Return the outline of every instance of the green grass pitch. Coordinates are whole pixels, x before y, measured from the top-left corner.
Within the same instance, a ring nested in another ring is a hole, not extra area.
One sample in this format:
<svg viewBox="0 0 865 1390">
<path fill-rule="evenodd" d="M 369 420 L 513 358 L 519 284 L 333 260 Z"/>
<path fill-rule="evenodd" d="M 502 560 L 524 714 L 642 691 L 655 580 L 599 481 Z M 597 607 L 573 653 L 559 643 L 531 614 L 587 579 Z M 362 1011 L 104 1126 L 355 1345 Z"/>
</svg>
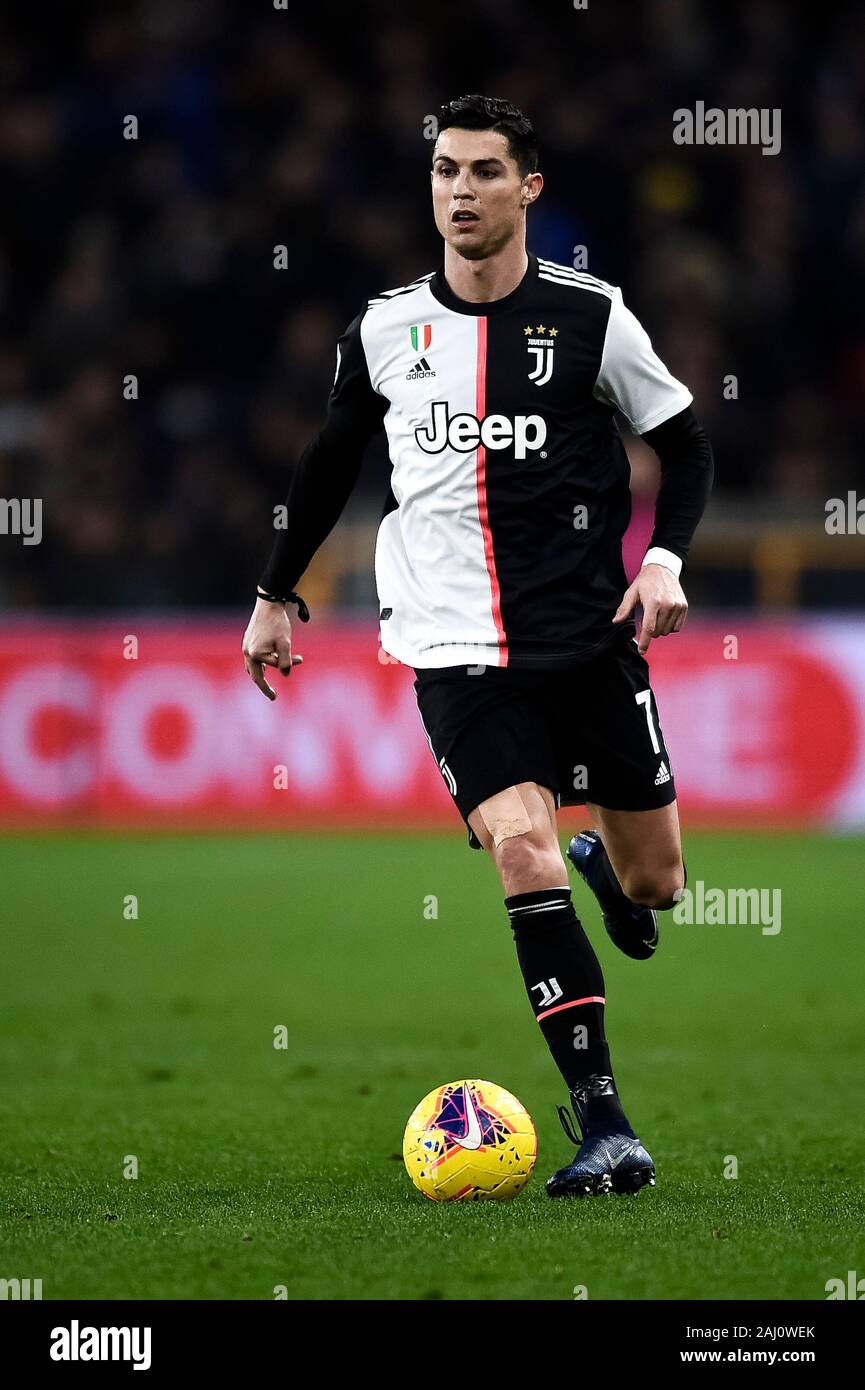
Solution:
<svg viewBox="0 0 865 1390">
<path fill-rule="evenodd" d="M 1 1277 L 42 1278 L 44 1298 L 272 1298 L 279 1285 L 294 1299 L 572 1299 L 579 1285 L 594 1299 L 825 1298 L 826 1280 L 865 1270 L 861 1011 L 865 987 L 865 950 L 858 884 L 863 842 L 802 836 L 691 835 L 685 842 L 690 884 L 782 889 L 782 930 L 766 937 L 757 926 L 675 926 L 665 914 L 658 957 L 630 962 L 611 947 L 589 894 L 575 882 L 576 906 L 598 949 L 606 975 L 608 1032 L 623 1103 L 658 1165 L 658 1187 L 636 1197 L 550 1203 L 542 1181 L 572 1153 L 554 1115 L 564 1092 L 528 1008 L 494 869 L 467 847 L 456 823 L 451 835 L 8 836 L 0 849 L 4 930 L 0 1063 L 3 1067 Z M 464 1076 L 488 1077 L 514 1091 L 533 1114 L 541 1142 L 535 1177 L 519 1198 L 506 1204 L 433 1205 L 412 1188 L 399 1159 L 404 1122 L 413 1106 L 434 1085 Z M 138 896 L 138 920 L 124 919 L 124 897 Z M 738 1160 L 738 1179 L 723 1177 L 728 1154 Z M 138 1179 L 123 1178 L 129 1155 L 138 1158 Z M 285 1025 L 287 1048 L 274 1048 L 274 1030 Z M 437 921 L 424 915 L 431 894 L 438 902 Z"/>
</svg>

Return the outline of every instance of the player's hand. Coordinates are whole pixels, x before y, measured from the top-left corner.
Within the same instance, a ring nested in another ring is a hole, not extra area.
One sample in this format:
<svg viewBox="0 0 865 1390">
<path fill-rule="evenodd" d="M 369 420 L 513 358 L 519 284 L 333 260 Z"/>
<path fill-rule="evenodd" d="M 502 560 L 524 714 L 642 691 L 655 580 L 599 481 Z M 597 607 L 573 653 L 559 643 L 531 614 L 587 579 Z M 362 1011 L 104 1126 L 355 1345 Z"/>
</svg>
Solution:
<svg viewBox="0 0 865 1390">
<path fill-rule="evenodd" d="M 613 619 L 614 623 L 622 622 L 632 614 L 638 603 L 643 606 L 643 618 L 638 647 L 641 654 L 646 652 L 652 639 L 680 631 L 687 617 L 688 604 L 678 579 L 671 570 L 662 565 L 652 563 L 644 566 L 626 592 Z"/>
<path fill-rule="evenodd" d="M 264 666 L 274 667 L 285 677 L 289 676 L 294 665 L 302 664 L 303 658 L 299 655 L 291 655 L 291 625 L 284 608 L 278 603 L 258 599 L 244 635 L 242 647 L 246 671 L 256 685 L 269 700 L 276 700 L 276 693 L 267 680 L 264 673 Z"/>
</svg>

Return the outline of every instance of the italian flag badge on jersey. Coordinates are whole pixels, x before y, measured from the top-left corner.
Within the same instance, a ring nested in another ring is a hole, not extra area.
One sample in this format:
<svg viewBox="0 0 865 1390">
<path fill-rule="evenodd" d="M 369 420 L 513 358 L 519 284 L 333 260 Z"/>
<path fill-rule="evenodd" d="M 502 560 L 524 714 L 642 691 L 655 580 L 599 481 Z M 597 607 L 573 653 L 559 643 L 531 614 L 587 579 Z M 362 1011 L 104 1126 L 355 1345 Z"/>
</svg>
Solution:
<svg viewBox="0 0 865 1390">
<path fill-rule="evenodd" d="M 431 341 L 431 324 L 425 324 L 423 325 L 415 325 L 410 327 L 410 335 L 412 347 L 414 351 L 426 350 L 430 347 Z"/>
</svg>

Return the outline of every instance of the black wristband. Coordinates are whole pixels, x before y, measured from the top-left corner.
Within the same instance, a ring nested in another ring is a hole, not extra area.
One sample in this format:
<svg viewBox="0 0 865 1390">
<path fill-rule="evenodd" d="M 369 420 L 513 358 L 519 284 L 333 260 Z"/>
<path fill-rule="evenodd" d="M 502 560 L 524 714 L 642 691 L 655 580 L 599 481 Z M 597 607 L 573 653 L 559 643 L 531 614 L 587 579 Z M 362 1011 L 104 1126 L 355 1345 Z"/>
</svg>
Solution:
<svg viewBox="0 0 865 1390">
<path fill-rule="evenodd" d="M 278 603 L 284 605 L 290 602 L 297 605 L 299 619 L 303 622 L 308 622 L 310 617 L 309 611 L 306 604 L 299 594 L 293 591 L 285 596 L 273 595 L 259 588 L 256 592 L 257 597 L 266 601 Z"/>
</svg>

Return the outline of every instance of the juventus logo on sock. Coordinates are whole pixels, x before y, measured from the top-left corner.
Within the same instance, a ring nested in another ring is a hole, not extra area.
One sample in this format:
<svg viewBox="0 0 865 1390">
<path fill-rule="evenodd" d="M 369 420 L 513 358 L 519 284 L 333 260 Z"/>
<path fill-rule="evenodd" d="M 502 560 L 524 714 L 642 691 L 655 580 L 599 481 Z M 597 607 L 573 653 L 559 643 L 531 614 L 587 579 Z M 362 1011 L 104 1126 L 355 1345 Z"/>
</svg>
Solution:
<svg viewBox="0 0 865 1390">
<path fill-rule="evenodd" d="M 530 987 L 531 991 L 541 990 L 540 1004 L 542 1008 L 546 1008 L 556 1000 L 562 998 L 563 992 L 557 980 L 553 977 L 548 981 L 542 981 Z"/>
</svg>

